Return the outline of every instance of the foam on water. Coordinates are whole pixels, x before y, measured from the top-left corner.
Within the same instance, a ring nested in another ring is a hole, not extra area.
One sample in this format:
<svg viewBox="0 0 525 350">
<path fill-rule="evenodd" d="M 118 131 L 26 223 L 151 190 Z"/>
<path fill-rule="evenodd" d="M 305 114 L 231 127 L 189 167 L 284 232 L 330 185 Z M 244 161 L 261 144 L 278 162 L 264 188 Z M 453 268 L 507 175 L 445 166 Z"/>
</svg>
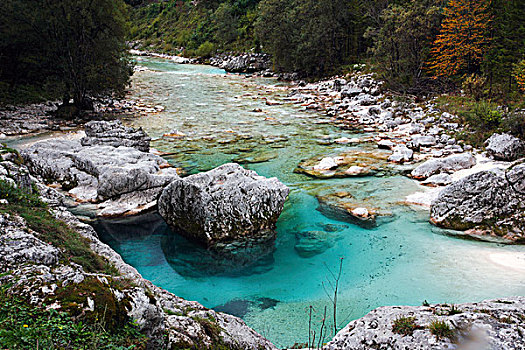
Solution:
<svg viewBox="0 0 525 350">
<path fill-rule="evenodd" d="M 461 240 L 443 235 L 441 231 L 429 224 L 427 212 L 413 211 L 398 202 L 418 188 L 413 181 L 403 177 L 316 180 L 292 172 L 302 159 L 348 149 L 352 146 L 324 145 L 319 140 L 324 137 L 364 137 L 360 135 L 346 133 L 326 124 L 327 117 L 306 111 L 286 101 L 282 85 L 271 79 L 248 79 L 206 66 L 179 65 L 166 60 L 141 58 L 141 64 L 151 70 L 140 72 L 133 78 L 132 98 L 167 107 L 163 112 L 131 121 L 157 139 L 152 146 L 171 155 L 166 157 L 173 165 L 184 168 L 188 173 L 207 170 L 230 161 L 243 161 L 245 166 L 265 176 L 276 176 L 293 190 L 278 222 L 275 249 L 254 264 L 217 273 L 209 269 L 207 252 L 170 231 L 158 216 L 151 214 L 137 218 L 99 222 L 96 228 L 102 237 L 147 279 L 181 297 L 242 316 L 248 324 L 281 347 L 308 340 L 308 312 L 310 304 L 315 309 L 314 320 L 316 327 L 325 305 L 330 307 L 328 281 L 333 281 L 329 270 L 336 271 L 341 257 L 344 257 L 338 305 L 338 322 L 341 326 L 379 306 L 400 304 L 419 305 L 422 301 L 455 303 L 525 294 L 525 279 L 522 266 L 513 267 L 524 259 L 525 248 Z M 332 190 L 346 190 L 388 205 L 395 218 L 373 229 L 367 229 L 323 216 L 318 210 L 317 193 Z M 324 231 L 323 252 L 304 258 L 295 249 L 298 233 Z M 173 140 L 161 136 L 172 130 L 181 130 L 187 137 Z M 267 106 L 264 98 L 283 101 L 283 105 Z M 251 112 L 260 108 L 264 112 Z"/>
</svg>

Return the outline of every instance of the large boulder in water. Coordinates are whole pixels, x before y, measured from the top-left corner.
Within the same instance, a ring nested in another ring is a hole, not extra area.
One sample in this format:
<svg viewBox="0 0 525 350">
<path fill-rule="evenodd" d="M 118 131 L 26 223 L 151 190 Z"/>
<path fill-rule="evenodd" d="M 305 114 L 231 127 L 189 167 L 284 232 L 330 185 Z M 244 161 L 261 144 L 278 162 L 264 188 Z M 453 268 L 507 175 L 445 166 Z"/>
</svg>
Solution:
<svg viewBox="0 0 525 350">
<path fill-rule="evenodd" d="M 506 241 L 525 242 L 525 163 L 521 163 L 504 172 L 482 171 L 466 177 L 445 188 L 431 205 L 430 219 L 433 224 L 446 228 L 465 231 L 468 235 L 482 239 L 498 238 L 503 237 Z"/>
<path fill-rule="evenodd" d="M 86 146 L 103 145 L 117 147 L 122 146 L 135 148 L 143 152 L 149 152 L 151 139 L 149 137 L 141 128 L 137 129 L 126 127 L 118 120 L 113 121 L 94 121 L 88 122 L 85 126 L 86 137 L 81 139 L 81 145 Z"/>
<path fill-rule="evenodd" d="M 525 155 L 525 142 L 511 135 L 507 134 L 499 134 L 495 133 L 485 142 L 488 155 L 497 160 L 512 161 L 516 160 L 521 157 Z"/>
<path fill-rule="evenodd" d="M 97 203 L 97 214 L 103 216 L 114 216 L 136 214 L 154 207 L 162 189 L 174 180 L 179 178 L 174 169 L 161 157 L 129 147 L 96 146 L 84 147 L 78 141 L 58 140 L 53 139 L 37 143 L 22 152 L 27 165 L 32 174 L 39 176 L 48 184 L 58 184 L 73 197 L 79 201 Z"/>
<path fill-rule="evenodd" d="M 193 175 L 183 179 L 175 181 L 164 189 L 159 199 L 159 211 L 161 215 L 172 228 L 189 238 L 197 241 L 208 247 L 220 250 L 226 244 L 233 242 L 255 242 L 267 241 L 275 237 L 274 228 L 290 190 L 276 178 L 268 179 L 257 175 L 254 171 L 246 170 L 237 164 L 230 163 L 204 173 Z"/>
</svg>

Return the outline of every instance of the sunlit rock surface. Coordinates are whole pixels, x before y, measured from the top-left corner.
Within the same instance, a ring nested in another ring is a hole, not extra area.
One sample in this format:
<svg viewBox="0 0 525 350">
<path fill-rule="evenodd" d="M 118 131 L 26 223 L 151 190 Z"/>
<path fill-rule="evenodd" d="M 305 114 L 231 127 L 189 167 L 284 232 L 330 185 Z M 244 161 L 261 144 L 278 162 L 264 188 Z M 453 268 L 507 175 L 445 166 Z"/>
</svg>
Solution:
<svg viewBox="0 0 525 350">
<path fill-rule="evenodd" d="M 164 187 L 174 180 L 179 178 L 174 169 L 161 157 L 129 147 L 95 146 L 82 146 L 79 141 L 57 140 L 50 140 L 39 142 L 31 146 L 22 153 L 32 174 L 40 176 L 47 184 L 58 184 L 73 197 L 79 201 L 98 203 L 97 214 L 104 216 L 128 215 L 151 209 L 156 203 L 157 198 Z"/>
</svg>

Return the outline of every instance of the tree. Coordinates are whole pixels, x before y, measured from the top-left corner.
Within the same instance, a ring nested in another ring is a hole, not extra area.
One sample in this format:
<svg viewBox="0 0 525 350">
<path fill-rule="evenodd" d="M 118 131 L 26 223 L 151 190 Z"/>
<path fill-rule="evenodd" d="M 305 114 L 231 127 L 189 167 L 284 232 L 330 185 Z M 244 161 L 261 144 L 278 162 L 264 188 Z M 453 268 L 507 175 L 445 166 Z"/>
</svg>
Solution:
<svg viewBox="0 0 525 350">
<path fill-rule="evenodd" d="M 358 43 L 364 30 L 360 25 L 362 17 L 359 13 L 353 12 L 353 9 L 359 8 L 357 0 L 287 0 L 283 1 L 271 0 L 263 0 L 260 4 L 259 20 L 256 24 L 256 34 L 263 46 L 263 50 L 273 55 L 276 68 L 288 71 L 297 71 L 309 76 L 321 76 L 334 72 L 352 56 L 357 57 Z"/>
<path fill-rule="evenodd" d="M 525 58 L 515 65 L 513 72 L 513 75 L 517 82 L 518 86 L 521 91 L 525 93 Z"/>
<path fill-rule="evenodd" d="M 410 91 L 421 89 L 424 81 L 427 77 L 423 68 L 429 57 L 429 48 L 433 38 L 437 35 L 441 21 L 441 12 L 436 0 L 421 0 L 417 1 L 411 1 L 403 5 L 391 5 L 382 11 L 377 27 L 370 27 L 364 36 L 373 40 L 373 45 L 370 50 L 380 76 L 393 88 Z"/>
<path fill-rule="evenodd" d="M 463 74 L 470 74 L 479 72 L 484 54 L 490 47 L 490 39 L 488 33 L 492 19 L 489 9 L 490 0 L 450 0 L 444 10 L 444 19 L 442 23 L 440 32 L 433 44 L 431 52 L 430 69 L 436 76 L 453 77 Z"/>
<path fill-rule="evenodd" d="M 36 85 L 44 83 L 60 92 L 67 104 L 72 97 L 75 106 L 81 109 L 92 108 L 90 98 L 113 93 L 122 93 L 132 72 L 125 42 L 127 33 L 126 6 L 122 0 L 8 0 L 2 5 L 14 10 L 8 14 L 6 27 L 2 27 L 2 34 L 8 34 L 1 40 L 2 47 L 13 47 L 19 50 L 8 50 L 6 61 L 13 60 L 12 66 L 16 67 L 23 63 L 28 71 L 27 76 L 35 78 L 32 83 Z M 1 80 L 9 78 L 2 70 Z M 30 54 L 29 61 L 26 52 Z M 21 73 L 16 70 L 15 75 Z M 21 29 L 21 33 L 16 32 Z"/>
<path fill-rule="evenodd" d="M 514 81 L 512 73 L 514 67 L 525 54 L 525 2 L 521 0 L 492 0 L 491 5 L 491 10 L 493 18 L 490 34 L 492 41 L 491 49 L 486 52 L 482 66 L 482 71 L 487 78 L 489 87 L 491 91 L 496 90 L 504 94 L 513 90 Z"/>
</svg>

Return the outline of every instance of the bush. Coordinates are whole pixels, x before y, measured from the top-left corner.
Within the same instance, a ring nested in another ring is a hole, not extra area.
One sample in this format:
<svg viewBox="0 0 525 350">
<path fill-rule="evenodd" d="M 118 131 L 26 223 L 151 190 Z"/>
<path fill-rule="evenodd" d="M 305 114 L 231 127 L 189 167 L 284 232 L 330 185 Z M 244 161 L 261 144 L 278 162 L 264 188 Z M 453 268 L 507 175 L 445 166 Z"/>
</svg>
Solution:
<svg viewBox="0 0 525 350">
<path fill-rule="evenodd" d="M 469 107 L 471 108 L 460 114 L 470 126 L 478 129 L 491 130 L 497 128 L 501 123 L 503 119 L 503 113 L 498 108 L 497 104 L 493 103 L 484 100 L 482 101 L 473 103 Z"/>
<path fill-rule="evenodd" d="M 205 58 L 209 58 L 210 57 L 215 53 L 216 49 L 214 44 L 208 41 L 205 42 L 199 46 L 195 53 L 196 53 L 197 56 Z"/>
<path fill-rule="evenodd" d="M 462 87 L 466 94 L 471 95 L 477 102 L 484 97 L 486 93 L 486 84 L 487 78 L 474 74 L 472 74 L 466 78 L 462 84 Z"/>
<path fill-rule="evenodd" d="M 392 331 L 395 333 L 400 334 L 405 336 L 413 334 L 414 330 L 423 328 L 420 326 L 416 325 L 414 317 L 401 317 L 396 319 L 395 319 L 392 327 Z"/>
<path fill-rule="evenodd" d="M 438 340 L 444 338 L 454 339 L 454 333 L 453 331 L 446 322 L 442 321 L 435 320 L 434 319 L 428 327 L 428 328 L 433 335 L 435 335 Z"/>
</svg>

